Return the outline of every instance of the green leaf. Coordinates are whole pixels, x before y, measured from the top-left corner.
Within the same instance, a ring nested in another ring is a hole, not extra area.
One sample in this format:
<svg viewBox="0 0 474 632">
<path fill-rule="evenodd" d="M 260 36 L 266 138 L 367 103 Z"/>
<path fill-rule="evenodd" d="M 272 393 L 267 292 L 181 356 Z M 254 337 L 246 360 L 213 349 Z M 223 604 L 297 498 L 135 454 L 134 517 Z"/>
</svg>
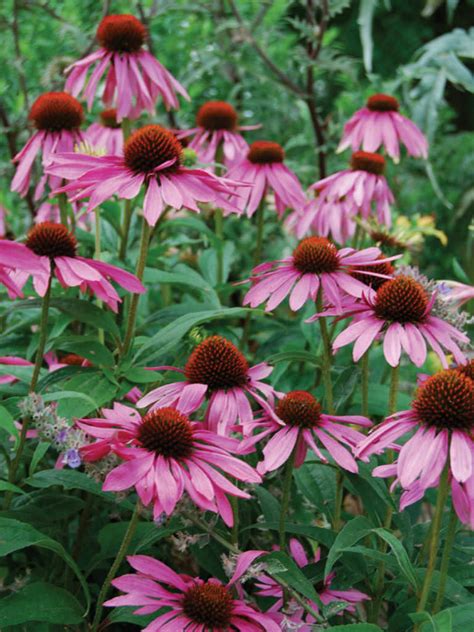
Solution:
<svg viewBox="0 0 474 632">
<path fill-rule="evenodd" d="M 11 375 L 17 378 L 20 382 L 30 383 L 33 372 L 34 367 L 32 366 L 3 365 L 0 365 L 0 375 Z"/>
<path fill-rule="evenodd" d="M 322 544 L 329 549 L 333 545 L 335 538 L 334 532 L 330 529 L 309 525 L 301 525 L 290 523 L 285 523 L 285 529 L 286 533 L 290 533 L 296 535 L 302 535 Z M 279 528 L 279 521 L 274 521 L 272 522 L 259 522 L 252 525 L 246 529 L 255 528 L 266 530 L 271 529 L 277 531 Z"/>
<path fill-rule="evenodd" d="M 87 584 L 79 568 L 73 559 L 60 543 L 45 535 L 30 525 L 20 521 L 8 518 L 0 517 L 0 557 L 31 546 L 35 546 L 53 551 L 62 558 L 75 574 L 81 585 L 86 601 L 86 615 L 89 610 L 91 600 Z"/>
<path fill-rule="evenodd" d="M 333 468 L 323 464 L 305 464 L 295 472 L 295 481 L 301 493 L 316 507 L 320 510 L 332 516 L 334 514 L 335 506 L 336 472 Z"/>
<path fill-rule="evenodd" d="M 188 217 L 186 218 L 177 218 L 167 222 L 166 225 L 167 230 L 171 230 L 175 228 L 188 228 L 197 231 L 201 235 L 207 238 L 214 246 L 219 243 L 219 241 L 215 234 L 202 220 L 192 217 Z"/>
<path fill-rule="evenodd" d="M 177 523 L 173 526 L 165 527 L 156 525 L 154 522 L 143 523 L 139 523 L 129 546 L 129 551 L 135 553 L 150 547 L 156 542 L 173 534 L 178 530 L 183 528 L 182 523 Z M 119 549 L 126 531 L 129 525 L 128 521 L 116 523 L 106 524 L 99 532 L 97 537 L 101 548 L 101 558 L 115 557 Z"/>
<path fill-rule="evenodd" d="M 133 624 L 134 627 L 139 626 L 145 627 L 161 614 L 161 610 L 149 615 L 138 615 L 134 614 L 135 607 L 131 607 L 121 606 L 123 607 L 114 608 L 107 617 L 108 623 L 126 623 Z"/>
<path fill-rule="evenodd" d="M 58 414 L 70 419 L 76 417 L 84 417 L 113 399 L 118 389 L 119 388 L 104 376 L 106 369 L 101 371 L 87 370 L 88 371 L 71 377 L 64 382 L 64 390 L 57 391 L 44 395 L 45 402 L 59 400 Z"/>
<path fill-rule="evenodd" d="M 0 481 L 0 491 L 11 491 L 11 492 L 25 495 L 27 493 L 22 490 L 22 489 L 15 485 L 7 481 L 1 480 Z"/>
<path fill-rule="evenodd" d="M 307 351 L 301 350 L 292 350 L 278 353 L 270 355 L 266 360 L 269 364 L 273 365 L 282 362 L 306 362 L 314 366 L 319 366 L 320 362 L 318 358 L 312 353 Z"/>
<path fill-rule="evenodd" d="M 418 587 L 418 583 L 413 566 L 410 561 L 407 553 L 401 542 L 390 532 L 386 529 L 378 528 L 373 530 L 373 532 L 385 541 L 391 548 L 396 558 L 402 572 L 408 581 L 415 590 L 416 591 Z"/>
<path fill-rule="evenodd" d="M 81 605 L 73 595 L 64 589 L 45 582 L 36 582 L 26 585 L 23 589 L 0 600 L 0 626 L 18 626 L 30 622 L 44 622 L 61 626 L 79 624 L 83 622 Z"/>
<path fill-rule="evenodd" d="M 183 265 L 179 265 L 171 272 L 146 268 L 144 278 L 144 283 L 154 283 L 180 285 L 193 288 L 194 290 L 198 290 L 208 299 L 210 303 L 217 307 L 221 306 L 218 296 L 215 291 L 205 279 L 193 269 Z"/>
<path fill-rule="evenodd" d="M 74 320 L 86 323 L 98 329 L 102 329 L 108 332 L 115 338 L 120 338 L 120 331 L 110 311 L 106 311 L 87 301 L 70 298 L 55 298 L 51 300 L 51 306 L 72 317 Z"/>
<path fill-rule="evenodd" d="M 281 551 L 276 551 L 271 553 L 263 558 L 269 573 L 280 583 L 295 590 L 310 600 L 320 604 L 320 599 L 311 581 L 308 580 L 302 571 L 290 557 Z"/>
<path fill-rule="evenodd" d="M 36 445 L 30 464 L 29 471 L 29 475 L 32 476 L 41 460 L 46 453 L 50 445 L 50 442 L 40 442 Z"/>
<path fill-rule="evenodd" d="M 74 353 L 89 360 L 93 365 L 111 367 L 115 366 L 115 360 L 113 354 L 102 344 L 98 341 L 96 336 L 81 336 L 70 335 L 57 338 L 54 343 L 54 348 Z"/>
<path fill-rule="evenodd" d="M 0 428 L 4 430 L 11 436 L 18 438 L 19 432 L 15 425 L 13 416 L 10 413 L 4 406 L 0 406 Z"/>
<path fill-rule="evenodd" d="M 382 632 L 381 628 L 375 624 L 367 623 L 357 623 L 338 626 L 335 626 L 328 629 L 333 629 L 339 632 Z"/>
<path fill-rule="evenodd" d="M 372 530 L 372 525 L 368 519 L 363 516 L 359 516 L 346 523 L 335 539 L 334 543 L 328 553 L 324 574 L 326 577 L 330 572 L 336 562 L 345 550 L 355 544 L 361 539 L 366 536 L 369 535 Z"/>
<path fill-rule="evenodd" d="M 127 380 L 129 382 L 133 384 L 146 384 L 159 382 L 163 380 L 163 377 L 161 373 L 143 368 L 127 368 L 123 370 L 123 375 Z"/>
<path fill-rule="evenodd" d="M 89 477 L 85 473 L 70 469 L 52 469 L 50 470 L 43 470 L 34 474 L 35 475 L 25 480 L 25 483 L 33 487 L 42 489 L 57 485 L 62 487 L 67 490 L 75 489 L 79 489 L 100 497 L 110 502 L 116 503 L 116 497 L 112 493 L 103 492 L 100 485 Z M 127 500 L 122 501 L 123 506 L 133 508 L 133 504 Z"/>
<path fill-rule="evenodd" d="M 372 35 L 372 25 L 374 12 L 379 0 L 361 0 L 359 7 L 359 13 L 357 21 L 363 50 L 363 55 L 364 67 L 367 73 L 372 73 L 373 42 Z"/>
<path fill-rule="evenodd" d="M 382 417 L 388 416 L 389 386 L 378 384 L 371 384 L 369 390 L 369 411 L 372 416 L 384 416 Z M 410 408 L 411 397 L 404 393 L 398 393 L 398 409 L 402 410 Z M 360 390 L 357 390 L 354 394 L 353 401 L 354 409 L 360 411 L 360 407 L 362 402 Z"/>
<path fill-rule="evenodd" d="M 243 316 L 252 310 L 245 308 L 223 308 L 214 310 L 207 310 L 193 313 L 182 316 L 163 328 L 146 342 L 136 354 L 134 358 L 134 362 L 140 361 L 140 363 L 149 362 L 158 358 L 173 350 L 186 333 L 193 327 L 199 324 L 219 319 L 238 318 Z"/>
<path fill-rule="evenodd" d="M 264 519 L 268 523 L 272 522 L 276 524 L 278 523 L 280 512 L 280 504 L 278 501 L 268 490 L 261 486 L 256 486 L 254 492 L 258 499 L 261 507 Z"/>
</svg>

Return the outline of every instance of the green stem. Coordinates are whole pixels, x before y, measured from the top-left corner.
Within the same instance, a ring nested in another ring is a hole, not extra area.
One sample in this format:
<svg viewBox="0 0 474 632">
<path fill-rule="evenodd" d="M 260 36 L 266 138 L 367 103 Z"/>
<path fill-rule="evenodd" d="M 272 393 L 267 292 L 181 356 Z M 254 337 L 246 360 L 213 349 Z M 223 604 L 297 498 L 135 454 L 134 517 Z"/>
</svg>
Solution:
<svg viewBox="0 0 474 632">
<path fill-rule="evenodd" d="M 222 285 L 224 277 L 224 247 L 223 249 L 224 241 L 223 214 L 222 209 L 216 208 L 214 211 L 214 218 L 215 234 L 218 241 L 217 244 L 217 284 L 218 286 Z"/>
<path fill-rule="evenodd" d="M 256 245 L 253 260 L 253 269 L 260 264 L 263 247 L 264 218 L 265 212 L 265 202 L 263 197 L 257 209 L 256 218 L 257 216 L 256 237 Z M 248 312 L 245 319 L 243 327 L 243 331 L 240 346 L 241 350 L 245 349 L 249 341 L 252 313 Z"/>
<path fill-rule="evenodd" d="M 443 604 L 444 595 L 446 586 L 449 565 L 451 560 L 451 555 L 452 549 L 455 539 L 458 521 L 456 513 L 452 506 L 449 523 L 442 556 L 440 568 L 440 577 L 437 595 L 433 608 L 433 614 L 437 613 Z"/>
<path fill-rule="evenodd" d="M 232 507 L 233 515 L 233 523 L 231 535 L 231 543 L 236 547 L 238 547 L 239 529 L 239 506 L 238 497 L 234 496 L 230 496 L 229 500 Z"/>
<path fill-rule="evenodd" d="M 219 286 L 223 283 L 224 275 L 224 237 L 223 214 L 222 209 L 216 208 L 214 211 L 214 218 L 215 234 L 218 241 L 216 254 L 217 258 L 217 285 Z M 216 149 L 215 160 L 215 174 L 218 176 L 222 175 L 223 170 L 224 156 L 223 145 L 221 142 Z"/>
<path fill-rule="evenodd" d="M 48 318 L 51 294 L 52 278 L 53 274 L 51 273 L 48 282 L 47 289 L 42 301 L 42 306 L 39 327 L 39 337 L 33 373 L 30 385 L 30 391 L 34 392 L 36 388 L 39 377 L 40 371 L 43 361 L 44 352 L 46 344 L 48 332 Z"/>
<path fill-rule="evenodd" d="M 119 259 L 124 262 L 127 250 L 127 249 L 130 230 L 132 213 L 132 200 L 126 199 L 124 204 L 124 208 L 122 224 L 120 245 L 119 252 Z"/>
<path fill-rule="evenodd" d="M 384 589 L 385 569 L 385 564 L 382 560 L 378 565 L 375 582 L 375 596 L 372 607 L 372 613 L 371 622 L 377 623 L 383 596 Z M 399 379 L 399 365 L 391 368 L 391 376 L 389 396 L 388 407 L 388 416 L 396 412 L 398 395 Z M 390 504 L 387 508 L 383 525 L 385 529 L 390 529 L 392 520 L 393 510 Z M 388 545 L 384 540 L 380 546 L 380 550 L 383 554 L 387 551 Z M 388 461 L 393 462 L 393 450 L 388 450 Z"/>
<path fill-rule="evenodd" d="M 60 193 L 57 197 L 60 214 L 60 221 L 64 226 L 68 227 L 68 210 L 67 195 L 64 193 Z"/>
<path fill-rule="evenodd" d="M 142 218 L 142 229 L 139 254 L 135 273 L 138 279 L 142 281 L 145 268 L 151 230 L 146 219 Z M 129 351 L 131 347 L 134 335 L 138 305 L 140 294 L 133 294 L 131 300 L 125 337 L 123 347 L 123 355 L 126 355 Z"/>
<path fill-rule="evenodd" d="M 39 327 L 39 338 L 34 367 L 30 385 L 30 392 L 35 392 L 38 381 L 48 334 L 48 319 L 51 293 L 52 277 L 52 272 L 49 278 L 46 292 L 42 300 L 42 306 Z M 30 419 L 26 417 L 22 421 L 22 423 L 16 455 L 10 464 L 8 479 L 10 483 L 15 483 L 16 475 L 26 443 L 27 433 Z M 8 492 L 5 498 L 5 509 L 9 508 L 12 498 L 12 493 Z"/>
<path fill-rule="evenodd" d="M 389 416 L 395 413 L 397 409 L 398 394 L 399 384 L 399 373 L 400 365 L 395 366 L 397 367 L 392 367 L 391 372 L 391 377 L 389 397 L 388 408 L 388 414 Z"/>
<path fill-rule="evenodd" d="M 131 133 L 131 120 L 126 117 L 122 119 L 121 126 L 124 143 L 127 141 Z"/>
<path fill-rule="evenodd" d="M 446 501 L 448 494 L 448 481 L 449 467 L 446 465 L 442 474 L 439 482 L 437 500 L 432 525 L 431 539 L 430 539 L 428 564 L 421 592 L 419 596 L 416 612 L 420 612 L 424 611 L 427 603 L 431 587 L 433 575 L 435 567 L 439 543 L 440 528 Z M 416 632 L 420 629 L 420 624 L 416 624 L 414 630 Z"/>
<path fill-rule="evenodd" d="M 325 393 L 324 396 L 326 404 L 326 408 L 330 415 L 335 413 L 334 406 L 333 392 L 330 369 L 331 371 L 331 346 L 325 317 L 318 317 L 321 333 L 323 350 L 322 359 L 322 374 Z M 317 298 L 316 305 L 318 313 L 323 311 L 322 291 L 320 287 Z"/>
<path fill-rule="evenodd" d="M 95 218 L 95 243 L 94 258 L 100 262 L 101 256 L 101 234 L 100 211 L 97 207 L 94 212 Z M 104 343 L 104 330 L 99 328 L 98 333 L 99 342 Z M 99 299 L 96 300 L 97 304 L 100 308 L 102 305 L 102 301 Z"/>
<path fill-rule="evenodd" d="M 132 200 L 125 199 L 124 208 L 121 233 L 121 238 L 119 252 L 119 258 L 122 262 L 125 258 L 127 248 L 130 229 L 132 212 Z M 131 123 L 130 119 L 124 118 L 121 123 L 122 134 L 124 143 L 128 140 L 131 132 Z"/>
<path fill-rule="evenodd" d="M 257 209 L 256 216 L 256 243 L 253 262 L 253 268 L 260 264 L 263 246 L 264 221 L 265 211 L 265 201 L 263 197 Z"/>
<path fill-rule="evenodd" d="M 286 520 L 288 512 L 291 492 L 292 478 L 296 455 L 296 446 L 295 446 L 286 464 L 285 469 L 282 487 L 282 496 L 280 508 L 279 531 L 279 544 L 281 552 L 285 552 L 286 548 Z"/>
<path fill-rule="evenodd" d="M 361 376 L 362 400 L 362 415 L 366 417 L 370 416 L 369 415 L 369 403 L 368 399 L 369 381 L 369 351 L 368 349 L 362 357 L 361 362 L 362 375 Z"/>
<path fill-rule="evenodd" d="M 335 506 L 335 510 L 333 524 L 333 529 L 337 532 L 339 531 L 342 525 L 341 522 L 342 504 L 343 500 L 344 476 L 342 470 L 338 469 L 336 477 L 336 485 Z"/>
<path fill-rule="evenodd" d="M 359 240 L 362 232 L 361 227 L 358 223 L 356 227 L 356 228 L 352 242 L 352 248 L 357 249 L 359 245 Z"/>
<path fill-rule="evenodd" d="M 116 557 L 110 569 L 102 586 L 98 597 L 96 609 L 93 621 L 91 628 L 91 632 L 97 632 L 99 627 L 101 618 L 103 603 L 105 600 L 112 581 L 114 578 L 120 565 L 124 559 L 137 526 L 139 518 L 139 501 L 137 503 Z"/>
<path fill-rule="evenodd" d="M 95 243 L 94 258 L 99 261 L 101 257 L 101 230 L 100 215 L 100 211 L 97 207 L 94 212 L 95 218 Z"/>
</svg>

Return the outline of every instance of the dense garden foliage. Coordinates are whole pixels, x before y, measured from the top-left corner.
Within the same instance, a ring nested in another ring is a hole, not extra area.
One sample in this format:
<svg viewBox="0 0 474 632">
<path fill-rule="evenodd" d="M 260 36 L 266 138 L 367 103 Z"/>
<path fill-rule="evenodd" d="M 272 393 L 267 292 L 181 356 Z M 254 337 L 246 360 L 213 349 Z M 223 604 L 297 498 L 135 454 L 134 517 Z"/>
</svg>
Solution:
<svg viewBox="0 0 474 632">
<path fill-rule="evenodd" d="M 474 473 L 474 363 L 470 339 L 474 299 L 473 54 L 472 1 L 426 0 L 426 4 L 369 0 L 265 0 L 137 1 L 7 0 L 0 8 L 3 39 L 0 90 L 0 488 L 0 630 L 102 630 L 279 632 L 336 629 L 340 632 L 469 632 L 473 627 Z"/>
</svg>

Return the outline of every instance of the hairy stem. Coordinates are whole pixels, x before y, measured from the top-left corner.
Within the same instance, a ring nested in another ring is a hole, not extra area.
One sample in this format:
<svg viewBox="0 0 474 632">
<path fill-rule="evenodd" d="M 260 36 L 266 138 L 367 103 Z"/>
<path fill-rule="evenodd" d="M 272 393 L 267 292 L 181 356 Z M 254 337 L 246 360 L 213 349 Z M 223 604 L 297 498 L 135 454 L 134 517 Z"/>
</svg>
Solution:
<svg viewBox="0 0 474 632">
<path fill-rule="evenodd" d="M 64 226 L 68 227 L 68 212 L 67 197 L 65 193 L 60 193 L 57 197 L 60 214 L 60 221 Z"/>
<path fill-rule="evenodd" d="M 148 250 L 151 229 L 147 221 L 144 217 L 142 220 L 142 230 L 141 234 L 139 255 L 136 267 L 136 277 L 142 282 Z M 140 295 L 138 294 L 133 294 L 131 299 L 126 332 L 123 347 L 123 355 L 126 355 L 130 350 L 134 337 L 137 312 Z"/>
<path fill-rule="evenodd" d="M 437 500 L 432 525 L 431 537 L 429 547 L 429 554 L 428 563 L 422 588 L 419 597 L 416 612 L 421 612 L 425 609 L 428 599 L 431 587 L 433 575 L 435 568 L 439 542 L 440 529 L 444 510 L 448 493 L 448 480 L 449 468 L 447 464 L 444 469 L 439 482 Z M 421 624 L 416 624 L 413 632 L 418 632 Z"/>
<path fill-rule="evenodd" d="M 368 418 L 369 412 L 368 392 L 369 388 L 369 351 L 368 349 L 362 357 L 361 362 L 362 375 L 361 376 L 362 400 L 362 415 Z"/>
<path fill-rule="evenodd" d="M 443 605 L 443 602 L 447 579 L 452 549 L 455 539 L 458 520 L 456 513 L 452 506 L 449 523 L 442 556 L 440 568 L 440 576 L 438 590 L 433 608 L 433 614 L 437 613 Z"/>
<path fill-rule="evenodd" d="M 265 207 L 264 197 L 262 199 L 257 210 L 256 216 L 257 222 L 256 231 L 256 244 L 254 252 L 253 263 L 254 268 L 260 263 L 262 254 L 263 244 L 264 221 Z M 248 312 L 244 321 L 243 330 L 240 347 L 243 351 L 249 342 L 250 329 L 252 313 Z"/>
<path fill-rule="evenodd" d="M 335 413 L 334 406 L 333 391 L 330 371 L 331 369 L 331 346 L 325 317 L 318 317 L 321 333 L 323 350 L 322 359 L 322 373 L 324 388 L 324 397 L 326 404 L 326 408 L 330 415 Z M 318 313 L 323 311 L 322 291 L 320 287 L 318 294 L 316 304 Z"/>
<path fill-rule="evenodd" d="M 126 554 L 139 521 L 139 503 L 138 501 L 133 513 L 118 552 L 102 586 L 99 594 L 95 613 L 91 628 L 91 632 L 97 632 L 100 623 L 103 605 L 112 581 L 115 577 L 116 573 Z"/>
<path fill-rule="evenodd" d="M 122 262 L 125 259 L 128 243 L 131 222 L 132 210 L 132 200 L 125 199 L 124 204 L 120 243 L 119 254 L 119 258 Z M 131 133 L 131 122 L 129 118 L 124 118 L 121 123 L 122 134 L 124 143 L 124 145 Z"/>
<path fill-rule="evenodd" d="M 39 328 L 39 338 L 34 367 L 30 385 L 30 392 L 35 392 L 38 381 L 48 334 L 48 319 L 50 302 L 52 279 L 52 274 L 51 272 L 46 292 L 42 300 L 42 304 Z M 15 456 L 10 463 L 8 480 L 11 484 L 15 483 L 16 475 L 26 443 L 27 433 L 30 419 L 26 417 L 22 421 L 22 425 L 17 450 Z M 5 509 L 9 508 L 13 496 L 11 492 L 8 492 L 5 497 Z"/>
<path fill-rule="evenodd" d="M 344 476 L 342 470 L 338 469 L 336 477 L 336 485 L 335 506 L 335 510 L 333 522 L 333 528 L 336 532 L 339 531 L 342 525 L 341 518 L 343 498 L 344 480 Z"/>
<path fill-rule="evenodd" d="M 376 572 L 375 587 L 375 596 L 372 607 L 372 616 L 370 620 L 375 623 L 378 621 L 379 612 L 382 604 L 384 588 L 385 568 L 385 564 L 382 560 L 378 565 Z M 399 365 L 391 368 L 391 376 L 389 396 L 388 407 L 388 414 L 391 415 L 396 412 L 398 395 L 399 377 Z M 387 508 L 383 526 L 388 530 L 391 526 L 393 511 L 390 505 Z M 383 554 L 387 551 L 388 545 L 384 540 L 380 546 L 380 550 Z M 391 450 L 388 453 L 388 460 L 390 463 L 393 459 L 393 454 Z"/>
<path fill-rule="evenodd" d="M 295 446 L 286 464 L 282 486 L 282 495 L 280 508 L 279 529 L 279 545 L 282 552 L 286 551 L 286 522 L 289 506 L 291 491 L 292 478 L 296 455 L 296 446 Z"/>
</svg>

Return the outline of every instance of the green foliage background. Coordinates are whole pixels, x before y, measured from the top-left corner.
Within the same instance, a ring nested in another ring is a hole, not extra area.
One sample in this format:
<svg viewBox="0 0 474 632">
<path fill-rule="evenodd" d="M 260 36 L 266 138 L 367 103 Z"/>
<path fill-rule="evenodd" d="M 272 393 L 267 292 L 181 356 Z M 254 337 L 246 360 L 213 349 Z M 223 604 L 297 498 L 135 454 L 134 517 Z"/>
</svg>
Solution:
<svg viewBox="0 0 474 632">
<path fill-rule="evenodd" d="M 328 156 L 328 173 L 344 166 L 348 155 L 337 156 L 333 153 L 341 134 L 343 124 L 373 91 L 386 91 L 400 96 L 404 111 L 415 119 L 431 139 L 430 166 L 435 182 L 434 187 L 422 162 L 405 158 L 389 175 L 398 200 L 398 212 L 409 216 L 416 213 L 436 215 L 437 226 L 448 234 L 448 246 L 444 249 L 432 238 L 437 254 L 435 259 L 429 246 L 421 263 L 427 273 L 439 278 L 457 276 L 451 264 L 454 256 L 473 280 L 472 234 L 466 239 L 473 211 L 474 136 L 472 132 L 474 112 L 472 65 L 474 46 L 473 30 L 468 31 L 474 6 L 473 0 L 441 2 L 437 0 L 406 2 L 402 0 L 329 0 L 331 16 L 315 71 L 315 91 L 318 114 L 324 127 L 325 145 L 316 146 L 308 111 L 302 99 L 284 87 L 256 53 L 226 0 L 129 2 L 122 0 L 101 3 L 96 0 L 4 0 L 0 7 L 2 33 L 0 95 L 1 134 L 0 201 L 11 213 L 10 221 L 28 221 L 27 205 L 8 191 L 13 169 L 8 161 L 14 148 L 20 149 L 29 134 L 27 127 L 28 107 L 42 91 L 63 89 L 63 68 L 93 46 L 94 32 L 105 10 L 112 13 L 130 12 L 148 20 L 152 46 L 156 55 L 189 90 L 193 100 L 171 119 L 158 110 L 157 120 L 182 127 L 193 126 L 195 110 L 204 101 L 215 98 L 229 100 L 237 105 L 244 123 L 262 122 L 263 130 L 252 133 L 249 138 L 266 137 L 284 144 L 289 162 L 306 185 L 318 179 L 316 153 L 322 149 Z M 278 68 L 301 86 L 308 62 L 304 46 L 315 35 L 308 31 L 305 14 L 308 3 L 301 0 L 239 0 L 235 3 L 248 29 Z M 372 70 L 367 73 L 367 58 L 372 47 Z M 434 55 L 422 51 L 430 41 Z"/>
</svg>

